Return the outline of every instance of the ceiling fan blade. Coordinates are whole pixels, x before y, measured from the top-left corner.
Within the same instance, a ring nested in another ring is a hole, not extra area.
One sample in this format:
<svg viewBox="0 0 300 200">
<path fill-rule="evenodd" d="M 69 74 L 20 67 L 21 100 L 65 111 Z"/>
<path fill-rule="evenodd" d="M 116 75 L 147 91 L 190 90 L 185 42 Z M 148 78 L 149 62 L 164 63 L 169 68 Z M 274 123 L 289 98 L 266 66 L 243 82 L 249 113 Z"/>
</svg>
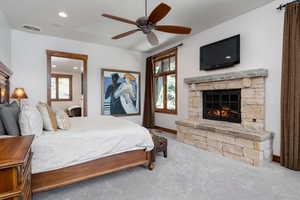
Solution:
<svg viewBox="0 0 300 200">
<path fill-rule="evenodd" d="M 180 34 L 190 34 L 192 30 L 191 28 L 187 27 L 178 26 L 162 25 L 157 25 L 159 26 L 155 26 L 155 30 L 169 33 Z"/>
<path fill-rule="evenodd" d="M 155 24 L 165 17 L 167 15 L 171 9 L 171 7 L 164 3 L 162 3 L 159 5 L 153 10 L 148 19 L 148 22 L 152 24 Z"/>
<path fill-rule="evenodd" d="M 108 18 L 122 22 L 130 24 L 137 25 L 137 23 L 131 20 L 130 20 L 123 18 L 115 16 L 108 14 L 102 14 L 102 16 Z"/>
<path fill-rule="evenodd" d="M 133 30 L 120 34 L 113 37 L 111 38 L 115 40 L 118 39 L 128 36 L 139 31 L 142 31 L 140 29 L 137 29 Z"/>
<path fill-rule="evenodd" d="M 150 44 L 154 46 L 158 45 L 159 43 L 159 41 L 157 37 L 154 33 L 155 32 L 150 32 L 147 34 L 147 38 Z"/>
</svg>

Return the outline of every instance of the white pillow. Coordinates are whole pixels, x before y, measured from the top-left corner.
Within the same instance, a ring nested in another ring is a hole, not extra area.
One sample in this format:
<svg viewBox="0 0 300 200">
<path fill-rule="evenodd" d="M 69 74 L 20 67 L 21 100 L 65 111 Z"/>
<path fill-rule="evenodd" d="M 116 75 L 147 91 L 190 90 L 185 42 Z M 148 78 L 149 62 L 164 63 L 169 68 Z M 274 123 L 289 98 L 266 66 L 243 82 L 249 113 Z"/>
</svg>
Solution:
<svg viewBox="0 0 300 200">
<path fill-rule="evenodd" d="M 39 102 L 39 105 L 38 103 L 37 107 L 42 117 L 43 123 L 43 128 L 47 131 L 57 131 L 57 123 L 55 114 L 49 106 L 45 103 Z"/>
<path fill-rule="evenodd" d="M 43 121 L 40 113 L 36 107 L 32 105 L 27 104 L 23 104 L 21 107 L 21 111 L 19 117 L 19 122 L 21 133 L 22 136 L 31 135 L 33 135 L 38 136 L 42 134 L 43 130 Z"/>
<path fill-rule="evenodd" d="M 71 125 L 69 117 L 64 111 L 58 111 L 56 114 L 57 125 L 59 129 L 67 130 L 71 128 Z"/>
</svg>

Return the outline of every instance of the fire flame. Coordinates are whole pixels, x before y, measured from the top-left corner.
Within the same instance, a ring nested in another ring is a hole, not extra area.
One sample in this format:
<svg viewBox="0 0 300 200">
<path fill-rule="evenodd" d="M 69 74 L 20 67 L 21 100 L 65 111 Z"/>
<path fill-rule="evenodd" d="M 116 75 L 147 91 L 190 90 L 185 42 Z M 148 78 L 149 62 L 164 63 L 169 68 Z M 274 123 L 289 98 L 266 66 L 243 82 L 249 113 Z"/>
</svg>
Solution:
<svg viewBox="0 0 300 200">
<path fill-rule="evenodd" d="M 227 118 L 231 116 L 231 113 L 236 114 L 241 114 L 238 112 L 233 110 L 232 111 L 229 107 L 225 106 L 220 109 L 212 109 L 208 111 L 208 114 L 215 115 L 215 116 Z"/>
</svg>

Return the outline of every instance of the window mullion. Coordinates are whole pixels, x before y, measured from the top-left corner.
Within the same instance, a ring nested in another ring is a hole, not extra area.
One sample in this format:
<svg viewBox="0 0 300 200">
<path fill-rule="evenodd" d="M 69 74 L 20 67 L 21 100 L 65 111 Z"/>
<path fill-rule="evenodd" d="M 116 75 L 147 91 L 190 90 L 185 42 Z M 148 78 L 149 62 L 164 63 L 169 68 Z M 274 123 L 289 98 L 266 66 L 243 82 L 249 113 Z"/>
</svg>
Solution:
<svg viewBox="0 0 300 200">
<path fill-rule="evenodd" d="M 56 99 L 59 100 L 60 99 L 59 96 L 59 79 L 60 78 L 56 77 Z"/>
<path fill-rule="evenodd" d="M 167 110 L 167 76 L 164 76 L 164 110 Z"/>
<path fill-rule="evenodd" d="M 72 80 L 74 79 L 70 78 L 69 79 L 69 98 L 70 100 L 73 99 L 73 95 L 72 97 L 73 94 L 73 90 L 72 92 L 73 88 L 73 85 Z"/>
</svg>

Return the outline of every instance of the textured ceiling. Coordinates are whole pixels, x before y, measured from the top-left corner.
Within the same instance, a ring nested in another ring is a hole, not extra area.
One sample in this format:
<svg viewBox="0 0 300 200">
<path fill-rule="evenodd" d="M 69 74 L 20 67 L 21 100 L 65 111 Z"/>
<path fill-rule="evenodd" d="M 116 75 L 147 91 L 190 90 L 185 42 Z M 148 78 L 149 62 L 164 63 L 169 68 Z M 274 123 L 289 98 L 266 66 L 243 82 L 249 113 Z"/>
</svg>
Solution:
<svg viewBox="0 0 300 200">
<path fill-rule="evenodd" d="M 10 24 L 14 29 L 23 30 L 21 27 L 25 24 L 33 25 L 41 28 L 41 34 L 82 41 L 107 45 L 115 46 L 127 49 L 145 52 L 153 50 L 153 48 L 147 41 L 145 36 L 141 33 L 137 33 L 126 38 L 118 40 L 111 40 L 110 38 L 115 35 L 135 28 L 134 25 L 125 24 L 103 18 L 101 13 L 108 13 L 134 20 L 144 15 L 144 0 L 50 0 L 1 0 L 1 9 L 7 17 Z M 252 9 L 265 5 L 274 0 L 164 0 L 163 2 L 171 6 L 173 10 L 159 24 L 181 25 L 193 27 L 193 34 L 197 33 L 230 19 L 240 15 Z M 160 42 L 160 47 L 179 41 L 189 36 L 181 36 L 158 32 L 156 32 Z M 155 8 L 162 0 L 148 0 L 149 7 L 149 11 Z M 60 18 L 57 13 L 64 10 L 69 16 L 68 18 Z"/>
<path fill-rule="evenodd" d="M 59 72 L 76 73 L 81 73 L 81 72 L 83 65 L 83 61 L 81 60 L 71 59 L 67 58 L 55 57 L 51 57 L 51 62 L 52 66 L 55 65 L 55 67 L 52 67 L 52 72 L 58 73 Z M 73 68 L 76 67 L 76 69 Z"/>
</svg>

